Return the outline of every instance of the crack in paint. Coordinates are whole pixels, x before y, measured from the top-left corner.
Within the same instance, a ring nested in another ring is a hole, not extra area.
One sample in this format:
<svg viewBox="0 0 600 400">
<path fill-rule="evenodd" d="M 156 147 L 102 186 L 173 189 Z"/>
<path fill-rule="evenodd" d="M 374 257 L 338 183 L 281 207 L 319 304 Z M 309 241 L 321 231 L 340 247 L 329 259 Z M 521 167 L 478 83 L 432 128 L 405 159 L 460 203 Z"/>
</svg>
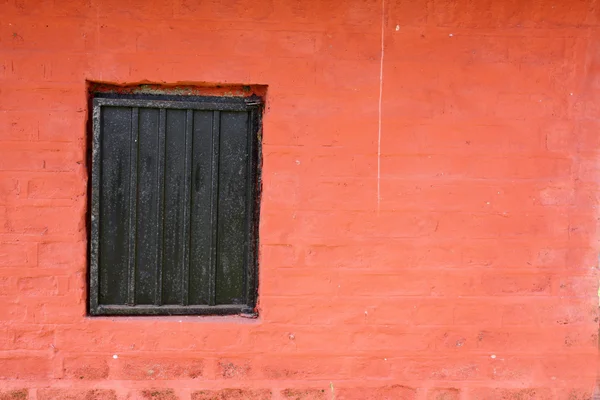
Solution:
<svg viewBox="0 0 600 400">
<path fill-rule="evenodd" d="M 378 137 L 377 160 L 377 206 L 379 212 L 381 197 L 380 185 L 381 171 L 381 145 L 382 123 L 382 104 L 383 82 L 383 74 L 384 52 L 385 12 L 385 0 L 382 0 L 381 29 L 381 50 L 380 63 L 379 86 L 378 120 Z"/>
</svg>

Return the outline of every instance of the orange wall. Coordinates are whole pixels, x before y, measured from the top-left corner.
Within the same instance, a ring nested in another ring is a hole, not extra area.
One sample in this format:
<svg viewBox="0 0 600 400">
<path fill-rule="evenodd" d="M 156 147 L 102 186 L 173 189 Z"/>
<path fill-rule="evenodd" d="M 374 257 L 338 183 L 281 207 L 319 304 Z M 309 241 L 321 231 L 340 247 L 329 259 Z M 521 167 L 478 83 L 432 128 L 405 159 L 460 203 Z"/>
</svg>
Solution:
<svg viewBox="0 0 600 400">
<path fill-rule="evenodd" d="M 598 317 L 597 273 L 600 118 L 600 12 L 592 0 L 384 0 L 330 0 L 136 0 L 0 0 L 0 399 L 67 400 L 164 399 L 300 399 L 309 400 L 408 399 L 588 399 L 595 385 Z M 260 318 L 86 318 L 86 80 L 116 83 L 235 83 L 268 85 L 263 148 L 263 192 L 260 228 Z"/>
</svg>

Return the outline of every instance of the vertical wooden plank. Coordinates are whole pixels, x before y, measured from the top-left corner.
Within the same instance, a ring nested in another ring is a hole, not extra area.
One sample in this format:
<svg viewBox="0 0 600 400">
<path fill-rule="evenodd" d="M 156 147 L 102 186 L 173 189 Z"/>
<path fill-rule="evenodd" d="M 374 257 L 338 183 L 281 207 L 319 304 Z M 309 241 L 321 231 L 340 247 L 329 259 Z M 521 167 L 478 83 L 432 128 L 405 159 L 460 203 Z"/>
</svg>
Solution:
<svg viewBox="0 0 600 400">
<path fill-rule="evenodd" d="M 155 304 L 157 289 L 158 270 L 162 261 L 158 259 L 157 248 L 162 241 L 159 233 L 162 219 L 159 204 L 162 191 L 162 182 L 159 178 L 160 167 L 159 162 L 160 154 L 164 151 L 164 147 L 159 145 L 160 110 L 155 108 L 139 108 L 139 115 L 138 155 L 137 226 L 135 292 L 135 304 Z"/>
<path fill-rule="evenodd" d="M 245 253 L 248 237 L 246 232 L 247 224 L 247 216 L 248 140 L 248 112 L 228 112 L 221 112 L 221 125 L 220 136 L 218 206 L 218 260 L 216 270 L 216 304 L 243 304 L 245 300 L 244 286 L 246 266 L 246 258 Z"/>
<path fill-rule="evenodd" d="M 137 187 L 138 165 L 138 145 L 139 123 L 139 109 L 136 107 L 131 107 L 131 128 L 130 151 L 130 171 L 129 214 L 128 222 L 129 236 L 128 242 L 129 246 L 128 251 L 128 288 L 127 305 L 135 305 L 135 280 L 136 258 L 136 240 L 137 218 Z"/>
<path fill-rule="evenodd" d="M 257 186 L 258 178 L 257 174 L 258 154 L 258 147 L 259 145 L 257 136 L 258 130 L 258 109 L 254 109 L 249 112 L 248 124 L 247 127 L 248 170 L 246 206 L 246 221 L 247 243 L 245 251 L 246 259 L 246 269 L 244 285 L 244 292 L 246 296 L 245 303 L 251 306 L 255 305 L 256 289 L 256 274 L 257 256 L 258 252 L 256 247 L 257 243 L 256 237 L 257 233 L 256 219 L 257 213 L 256 207 L 257 197 Z"/>
<path fill-rule="evenodd" d="M 181 292 L 182 305 L 189 305 L 189 278 L 190 256 L 190 233 L 191 229 L 190 225 L 191 199 L 191 171 L 192 159 L 193 137 L 193 110 L 186 110 L 185 133 L 184 153 L 183 202 L 183 211 L 181 230 L 182 228 L 182 252 L 181 279 L 182 283 Z"/>
<path fill-rule="evenodd" d="M 101 174 L 100 231 L 99 300 L 100 304 L 126 304 L 128 300 L 129 232 L 129 226 L 127 222 L 130 215 L 130 187 L 131 111 L 130 107 L 115 107 L 107 106 L 102 108 L 101 123 L 102 144 L 101 149 Z"/>
<path fill-rule="evenodd" d="M 190 243 L 189 295 L 189 305 L 209 305 L 210 268 L 211 262 L 215 260 L 212 240 L 213 230 L 211 219 L 213 206 L 213 162 L 214 158 L 213 141 L 213 111 L 194 111 L 193 116 L 192 177 L 190 225 L 191 238 Z"/>
<path fill-rule="evenodd" d="M 182 264 L 184 260 L 184 239 L 182 227 L 185 223 L 184 219 L 185 197 L 189 197 L 189 192 L 185 193 L 185 176 L 186 154 L 185 142 L 187 111 L 183 110 L 169 109 L 166 113 L 166 131 L 165 186 L 164 221 L 164 249 L 162 285 L 163 295 L 163 304 L 182 304 Z"/>
<path fill-rule="evenodd" d="M 100 228 L 99 223 L 100 213 L 101 159 L 101 117 L 102 107 L 96 98 L 93 105 L 93 114 L 92 119 L 93 127 L 92 150 L 92 175 L 91 204 L 91 227 L 90 250 L 90 260 L 89 309 L 91 314 L 95 314 L 98 308 L 99 294 L 99 244 Z"/>
<path fill-rule="evenodd" d="M 210 257 L 209 264 L 209 305 L 216 305 L 217 298 L 216 289 L 218 254 L 218 238 L 219 188 L 220 146 L 221 120 L 221 111 L 213 111 L 213 120 L 212 139 L 213 141 L 211 163 L 212 161 L 211 170 L 212 174 L 211 181 L 211 213 L 210 217 L 211 235 Z"/>
<path fill-rule="evenodd" d="M 155 304 L 158 305 L 162 304 L 162 281 L 164 253 L 164 219 L 165 189 L 165 169 L 166 147 L 166 109 L 160 109 L 159 118 L 158 143 L 157 150 L 157 204 L 156 208 L 157 230 L 156 263 L 156 281 Z"/>
</svg>

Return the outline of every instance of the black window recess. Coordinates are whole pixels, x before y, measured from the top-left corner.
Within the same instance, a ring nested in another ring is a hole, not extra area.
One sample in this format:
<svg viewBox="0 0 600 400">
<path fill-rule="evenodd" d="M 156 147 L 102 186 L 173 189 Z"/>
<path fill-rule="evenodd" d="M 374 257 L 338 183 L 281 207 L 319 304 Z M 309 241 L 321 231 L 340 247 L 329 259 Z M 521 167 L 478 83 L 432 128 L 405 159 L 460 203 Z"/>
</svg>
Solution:
<svg viewBox="0 0 600 400">
<path fill-rule="evenodd" d="M 90 287 L 89 311 L 91 315 L 192 315 L 253 313 L 256 299 L 257 277 L 258 154 L 261 104 L 257 98 L 197 97 L 187 96 L 153 96 L 104 94 L 95 96 L 93 103 L 92 187 L 91 208 Z"/>
</svg>

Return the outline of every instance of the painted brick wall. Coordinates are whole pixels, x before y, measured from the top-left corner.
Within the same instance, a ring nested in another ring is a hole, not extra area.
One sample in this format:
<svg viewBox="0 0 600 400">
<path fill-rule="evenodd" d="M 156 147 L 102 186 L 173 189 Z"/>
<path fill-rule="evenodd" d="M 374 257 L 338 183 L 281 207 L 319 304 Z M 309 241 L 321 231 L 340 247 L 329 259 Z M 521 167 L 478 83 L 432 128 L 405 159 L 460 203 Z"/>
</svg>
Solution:
<svg viewBox="0 0 600 400">
<path fill-rule="evenodd" d="M 597 272 L 600 127 L 600 10 L 593 0 L 361 0 L 334 1 L 268 0 L 54 0 L 0 0 L 0 399 L 56 400 L 177 399 L 333 400 L 384 399 L 454 400 L 513 399 L 589 399 L 595 386 L 598 318 Z M 229 318 L 86 318 L 86 80 L 116 83 L 236 83 L 269 85 L 264 128 L 264 180 L 260 237 L 260 320 Z"/>
</svg>

